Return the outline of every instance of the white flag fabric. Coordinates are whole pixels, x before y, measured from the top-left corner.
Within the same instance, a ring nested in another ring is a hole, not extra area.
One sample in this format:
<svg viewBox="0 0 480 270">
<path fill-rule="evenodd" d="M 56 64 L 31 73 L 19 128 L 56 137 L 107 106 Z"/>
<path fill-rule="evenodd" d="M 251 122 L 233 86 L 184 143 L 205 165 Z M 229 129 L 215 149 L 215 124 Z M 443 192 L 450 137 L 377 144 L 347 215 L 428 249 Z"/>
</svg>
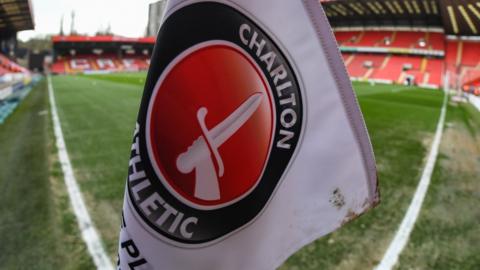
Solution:
<svg viewBox="0 0 480 270">
<path fill-rule="evenodd" d="M 298 249 L 318 238 L 333 231 L 378 203 L 377 182 L 374 157 L 366 128 L 331 29 L 318 0 L 213 0 L 207 1 L 169 0 L 153 54 L 132 144 L 119 245 L 118 269 L 241 270 L 245 269 L 270 270 L 279 266 Z"/>
</svg>

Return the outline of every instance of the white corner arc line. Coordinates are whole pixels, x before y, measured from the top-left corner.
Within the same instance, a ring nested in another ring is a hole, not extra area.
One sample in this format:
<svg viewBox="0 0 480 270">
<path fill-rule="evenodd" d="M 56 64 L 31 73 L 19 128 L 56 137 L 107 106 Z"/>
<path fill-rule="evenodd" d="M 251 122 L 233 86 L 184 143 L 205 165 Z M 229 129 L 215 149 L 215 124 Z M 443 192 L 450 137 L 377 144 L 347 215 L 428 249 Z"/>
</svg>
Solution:
<svg viewBox="0 0 480 270">
<path fill-rule="evenodd" d="M 82 237 L 87 247 L 89 253 L 92 258 L 95 265 L 98 270 L 113 270 L 114 268 L 103 246 L 102 241 L 91 219 L 78 184 L 75 178 L 69 156 L 66 147 L 58 114 L 50 75 L 47 75 L 49 98 L 52 116 L 54 131 L 60 164 L 63 172 L 64 178 L 71 204 L 75 214 Z"/>
<path fill-rule="evenodd" d="M 443 103 L 439 120 L 436 129 L 436 131 L 429 155 L 420 180 L 412 200 L 395 236 L 384 255 L 379 265 L 374 270 L 391 270 L 396 264 L 401 253 L 408 242 L 409 238 L 419 214 L 430 183 L 432 174 L 434 169 L 440 146 L 445 121 L 447 104 L 448 94 L 445 90 Z"/>
</svg>

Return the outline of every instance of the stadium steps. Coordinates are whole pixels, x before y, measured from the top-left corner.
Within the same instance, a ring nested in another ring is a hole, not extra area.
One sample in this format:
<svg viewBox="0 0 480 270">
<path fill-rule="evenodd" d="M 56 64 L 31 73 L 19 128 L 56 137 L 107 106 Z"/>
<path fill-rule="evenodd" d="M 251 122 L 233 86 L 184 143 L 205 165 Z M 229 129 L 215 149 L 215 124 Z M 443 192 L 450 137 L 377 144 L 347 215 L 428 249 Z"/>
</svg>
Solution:
<svg viewBox="0 0 480 270">
<path fill-rule="evenodd" d="M 67 62 L 65 60 L 64 64 L 65 68 L 65 72 L 68 74 L 72 72 Z"/>
<path fill-rule="evenodd" d="M 460 41 L 459 40 L 457 50 L 457 54 L 456 65 L 457 67 L 460 66 L 463 56 L 463 43 L 464 42 Z"/>
<path fill-rule="evenodd" d="M 354 44 L 358 44 L 361 43 L 362 40 L 365 35 L 365 31 L 361 31 L 360 34 L 355 41 Z"/>
<path fill-rule="evenodd" d="M 369 68 L 363 77 L 364 80 L 368 80 L 370 76 L 371 76 L 375 69 L 374 68 L 370 68 L 370 70 Z"/>
<path fill-rule="evenodd" d="M 391 55 L 387 55 L 389 56 L 385 57 L 384 61 L 383 61 L 381 66 L 380 69 L 383 70 L 388 64 L 391 58 Z"/>
<path fill-rule="evenodd" d="M 348 67 L 350 63 L 354 60 L 355 56 L 354 54 L 351 54 L 347 59 L 345 62 L 345 66 Z"/>
<path fill-rule="evenodd" d="M 112 60 L 114 64 L 117 68 L 119 70 L 124 70 L 125 68 L 122 62 L 122 61 L 119 60 L 121 59 L 112 59 Z"/>
<path fill-rule="evenodd" d="M 88 59 L 89 65 L 90 63 L 91 68 L 93 71 L 100 70 L 100 68 L 97 63 L 97 62 L 92 59 Z"/>
<path fill-rule="evenodd" d="M 425 72 L 426 68 L 428 64 L 428 60 L 427 58 L 423 58 L 421 63 L 420 72 Z"/>
<path fill-rule="evenodd" d="M 407 74 L 407 73 L 402 71 L 400 74 L 398 80 L 397 78 L 397 83 L 399 84 L 403 84 L 402 83 L 404 80 Z"/>
<path fill-rule="evenodd" d="M 430 77 L 430 73 L 428 72 L 427 71 L 424 75 L 423 79 L 422 84 L 428 84 L 429 82 Z"/>
<path fill-rule="evenodd" d="M 468 68 L 466 67 L 461 67 L 460 72 L 460 78 L 464 78 L 466 73 L 468 72 Z"/>
</svg>

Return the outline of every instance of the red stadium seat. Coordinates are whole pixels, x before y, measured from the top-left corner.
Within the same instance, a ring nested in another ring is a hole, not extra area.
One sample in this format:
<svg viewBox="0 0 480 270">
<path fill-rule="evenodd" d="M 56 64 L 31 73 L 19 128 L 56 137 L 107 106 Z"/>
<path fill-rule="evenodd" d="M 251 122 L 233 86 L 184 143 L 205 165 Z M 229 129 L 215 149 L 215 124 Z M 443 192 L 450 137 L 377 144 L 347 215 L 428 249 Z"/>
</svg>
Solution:
<svg viewBox="0 0 480 270">
<path fill-rule="evenodd" d="M 420 66 L 422 61 L 421 57 L 397 56 L 388 56 L 389 58 L 387 59 L 384 67 L 379 69 L 372 74 L 371 78 L 379 79 L 384 80 L 388 80 L 394 82 L 398 82 L 403 71 L 405 67 L 411 66 L 410 73 L 416 75 L 415 72 L 420 70 Z"/>
<path fill-rule="evenodd" d="M 365 32 L 360 42 L 356 44 L 357 46 L 370 47 L 382 47 L 389 46 L 384 42 L 387 40 L 391 40 L 392 38 L 392 32 L 382 31 L 377 31 L 373 32 Z"/>
<path fill-rule="evenodd" d="M 104 55 L 100 56 L 96 55 L 81 55 L 81 56 L 57 58 L 57 61 L 52 64 L 51 69 L 52 73 L 74 73 L 104 71 L 132 71 L 147 70 L 149 66 L 149 61 L 148 57 L 135 55 L 131 56 L 119 57 L 112 55 Z"/>
<path fill-rule="evenodd" d="M 373 48 L 386 49 L 388 50 L 378 50 L 377 54 L 358 53 L 352 54 L 343 54 L 343 58 L 351 77 L 359 79 L 372 79 L 380 81 L 395 83 L 402 83 L 407 76 L 413 76 L 416 84 L 440 87 L 442 83 L 444 70 L 457 70 L 456 63 L 461 61 L 461 52 L 460 59 L 457 55 L 459 50 L 457 42 L 447 42 L 444 33 L 435 32 L 403 31 L 340 31 L 335 33 L 339 44 L 342 46 L 361 48 Z M 478 65 L 480 61 L 480 55 L 470 56 L 478 52 L 472 49 L 477 45 L 469 45 L 467 48 L 468 52 L 466 57 L 470 58 L 469 63 Z M 421 55 L 413 55 L 413 53 L 418 53 L 418 51 L 393 51 L 388 49 L 408 49 L 412 50 L 420 49 L 424 50 Z M 440 58 L 432 58 L 427 51 L 432 51 L 430 54 Z M 445 59 L 441 57 L 446 54 Z M 394 53 L 404 53 L 400 55 Z M 367 62 L 370 66 L 366 67 Z"/>
<path fill-rule="evenodd" d="M 463 66 L 470 66 L 474 67 L 479 65 L 480 63 L 480 43 L 474 42 L 463 42 L 462 55 L 461 61 Z"/>
<path fill-rule="evenodd" d="M 420 48 L 427 49 L 427 46 L 423 47 L 419 47 L 419 41 L 422 40 L 426 41 L 427 36 L 425 32 L 395 32 L 395 37 L 390 46 L 392 47 L 399 48 Z"/>
<path fill-rule="evenodd" d="M 353 55 L 353 60 L 349 63 L 348 67 L 348 71 L 351 77 L 360 78 L 364 78 L 369 76 L 369 71 L 370 69 L 374 70 L 380 67 L 385 57 L 384 55 L 361 54 Z"/>
<path fill-rule="evenodd" d="M 359 47 L 373 47 L 386 48 L 419 49 L 445 51 L 445 38 L 443 33 L 435 33 L 411 31 L 364 31 L 339 31 L 335 33 L 338 44 L 342 46 Z"/>
<path fill-rule="evenodd" d="M 9 73 L 29 73 L 28 69 L 25 68 L 19 65 L 5 56 L 1 54 L 0 55 L 0 75 L 6 74 Z"/>
<path fill-rule="evenodd" d="M 445 51 L 445 37 L 443 33 L 429 33 L 429 43 L 431 47 L 431 49 Z"/>
<path fill-rule="evenodd" d="M 439 88 L 442 84 L 444 66 L 444 62 L 443 59 L 429 59 L 428 62 L 426 69 L 429 75 L 429 79 L 426 83 L 433 85 L 439 86 Z"/>
</svg>

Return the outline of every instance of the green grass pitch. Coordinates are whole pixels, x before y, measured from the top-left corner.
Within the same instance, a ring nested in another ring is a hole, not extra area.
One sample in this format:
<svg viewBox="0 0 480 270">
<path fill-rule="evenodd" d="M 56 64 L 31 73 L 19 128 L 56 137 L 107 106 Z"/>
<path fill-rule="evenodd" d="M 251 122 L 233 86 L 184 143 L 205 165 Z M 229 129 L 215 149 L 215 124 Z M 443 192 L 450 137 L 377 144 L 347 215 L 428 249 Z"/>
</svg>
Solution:
<svg viewBox="0 0 480 270">
<path fill-rule="evenodd" d="M 404 214 L 418 182 L 439 116 L 442 99 L 442 92 L 411 87 L 355 83 L 354 85 L 369 131 L 376 156 L 380 182 L 381 205 L 337 231 L 305 247 L 289 259 L 280 269 L 371 269 L 380 261 Z M 38 85 L 15 113 L 0 128 L 0 197 L 0 269 L 31 269 L 34 261 L 39 266 L 34 269 L 65 269 L 91 269 L 92 265 L 78 233 L 73 215 L 69 207 L 56 156 L 48 107 L 46 87 L 44 81 Z M 117 241 L 131 139 L 145 79 L 145 73 L 71 76 L 55 76 L 53 81 L 58 109 L 67 146 L 76 176 L 94 221 L 112 259 L 116 257 Z M 476 204 L 480 198 L 480 159 L 480 114 L 467 104 L 449 104 L 447 116 L 447 124 L 430 190 L 408 246 L 401 255 L 398 269 L 474 269 L 480 265 L 480 230 L 478 224 L 480 211 Z"/>
</svg>

